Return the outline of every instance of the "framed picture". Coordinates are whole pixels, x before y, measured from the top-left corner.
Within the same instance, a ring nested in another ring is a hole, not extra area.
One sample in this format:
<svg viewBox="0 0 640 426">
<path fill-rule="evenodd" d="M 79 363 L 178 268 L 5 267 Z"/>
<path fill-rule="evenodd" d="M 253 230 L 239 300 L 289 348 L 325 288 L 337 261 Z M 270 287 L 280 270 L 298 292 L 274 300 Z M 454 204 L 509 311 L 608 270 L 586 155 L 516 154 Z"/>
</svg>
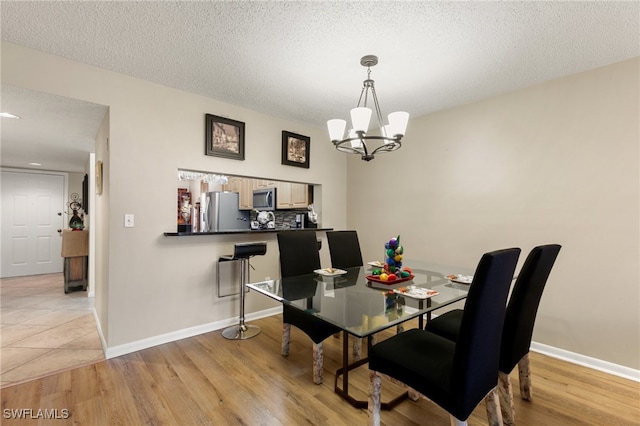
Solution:
<svg viewBox="0 0 640 426">
<path fill-rule="evenodd" d="M 96 191 L 97 195 L 101 195 L 103 191 L 103 162 L 101 161 L 97 161 L 96 164 L 95 168 L 96 178 Z"/>
<path fill-rule="evenodd" d="M 282 164 L 287 165 L 305 168 L 309 168 L 310 162 L 310 137 L 304 136 L 286 131 L 282 131 Z"/>
<path fill-rule="evenodd" d="M 205 154 L 211 156 L 215 156 L 240 160 L 244 160 L 245 154 L 245 123 L 230 119 L 209 114 L 205 114 Z"/>
</svg>

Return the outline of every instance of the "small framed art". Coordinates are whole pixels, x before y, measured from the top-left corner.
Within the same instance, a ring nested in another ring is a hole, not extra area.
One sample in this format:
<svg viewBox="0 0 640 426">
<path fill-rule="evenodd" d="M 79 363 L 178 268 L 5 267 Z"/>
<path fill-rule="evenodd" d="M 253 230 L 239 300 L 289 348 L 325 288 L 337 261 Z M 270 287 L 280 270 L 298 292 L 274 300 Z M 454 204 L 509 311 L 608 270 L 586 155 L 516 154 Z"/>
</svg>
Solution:
<svg viewBox="0 0 640 426">
<path fill-rule="evenodd" d="M 300 167 L 305 168 L 309 168 L 310 164 L 310 137 L 297 134 L 286 131 L 282 131 L 282 164 L 285 165 Z"/>
<path fill-rule="evenodd" d="M 101 161 L 97 161 L 96 164 L 95 168 L 96 178 L 96 194 L 100 196 L 103 192 L 103 162 Z"/>
<path fill-rule="evenodd" d="M 215 156 L 240 160 L 244 160 L 245 156 L 245 123 L 227 118 L 206 114 L 205 117 L 205 154 L 211 156 Z"/>
</svg>

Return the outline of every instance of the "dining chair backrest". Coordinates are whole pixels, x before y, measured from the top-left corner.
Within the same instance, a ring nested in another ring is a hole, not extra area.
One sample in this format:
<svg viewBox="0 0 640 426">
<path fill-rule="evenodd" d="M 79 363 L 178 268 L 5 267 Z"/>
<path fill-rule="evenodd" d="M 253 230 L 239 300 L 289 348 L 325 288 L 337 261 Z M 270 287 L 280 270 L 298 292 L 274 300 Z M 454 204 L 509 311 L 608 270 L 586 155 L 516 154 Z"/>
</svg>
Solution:
<svg viewBox="0 0 640 426">
<path fill-rule="evenodd" d="M 496 386 L 500 345 L 507 301 L 510 285 L 521 250 L 517 247 L 484 254 L 478 265 L 466 299 L 453 361 L 452 388 L 463 391 L 458 395 L 460 407 L 472 410 L 477 403 L 478 394 L 481 400 L 486 393 Z"/>
<path fill-rule="evenodd" d="M 335 268 L 349 268 L 359 266 L 363 266 L 363 261 L 357 233 L 355 230 L 345 230 L 343 231 L 330 231 L 326 233 L 328 242 L 331 260 L 331 266 Z"/>
<path fill-rule="evenodd" d="M 321 266 L 319 252 L 319 246 L 315 231 L 290 231 L 277 233 L 280 255 L 280 271 L 283 282 L 288 278 L 311 274 Z M 315 344 L 319 344 L 328 337 L 340 331 L 338 327 L 332 325 L 317 317 L 308 314 L 298 308 L 283 304 L 283 323 L 293 325 L 308 335 Z M 306 279 L 295 278 L 296 285 L 283 287 L 283 295 L 292 300 L 298 300 L 302 296 L 306 298 L 312 298 L 317 290 L 318 282 L 311 276 Z M 284 356 L 288 353 L 288 347 L 289 331 L 283 334 L 283 348 L 286 343 L 286 348 L 282 352 Z M 321 377 L 316 375 L 317 371 L 314 367 L 314 380 L 316 384 L 321 383 Z M 314 357 L 318 356 L 322 359 L 321 352 L 317 353 L 314 348 Z M 319 371 L 323 370 L 319 366 Z"/>
<path fill-rule="evenodd" d="M 535 320 L 545 285 L 561 248 L 557 243 L 534 247 L 528 255 L 515 283 L 506 311 L 505 324 L 502 336 L 502 346 L 500 360 L 500 371 L 509 374 L 522 358 L 529 352 Z"/>
<path fill-rule="evenodd" d="M 316 269 L 320 269 L 321 265 L 318 244 L 315 231 L 290 231 L 286 232 L 281 232 L 277 234 L 280 255 L 279 257 L 281 278 L 310 274 Z"/>
<path fill-rule="evenodd" d="M 498 365 L 501 337 L 506 308 L 506 300 L 520 252 L 518 247 L 485 253 L 480 259 L 466 298 L 457 342 L 426 330 L 411 329 L 390 337 L 371 347 L 369 358 L 370 380 L 369 415 L 374 424 L 379 417 L 379 392 L 376 376 L 379 372 L 400 381 L 440 406 L 461 422 L 466 420 L 478 404 L 488 393 L 493 392 L 498 382 Z"/>
</svg>

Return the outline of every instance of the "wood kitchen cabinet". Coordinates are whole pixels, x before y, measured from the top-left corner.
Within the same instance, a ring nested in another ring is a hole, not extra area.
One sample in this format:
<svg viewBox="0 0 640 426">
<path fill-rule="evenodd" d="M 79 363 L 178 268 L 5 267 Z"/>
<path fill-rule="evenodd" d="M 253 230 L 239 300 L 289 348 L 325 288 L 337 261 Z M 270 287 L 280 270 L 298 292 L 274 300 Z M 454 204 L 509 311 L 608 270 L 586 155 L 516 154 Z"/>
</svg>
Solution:
<svg viewBox="0 0 640 426">
<path fill-rule="evenodd" d="M 274 188 L 277 186 L 277 182 L 273 180 L 261 179 L 253 179 L 253 184 L 254 182 L 253 188 L 256 189 L 270 188 Z"/>
<path fill-rule="evenodd" d="M 228 182 L 227 184 L 222 185 L 222 190 L 225 191 L 231 192 L 235 192 L 239 193 L 240 192 L 241 182 L 242 178 L 238 177 L 229 177 Z"/>
<path fill-rule="evenodd" d="M 222 186 L 223 191 L 235 192 L 239 193 L 239 208 L 242 210 L 249 210 L 253 209 L 253 190 L 264 188 L 277 188 L 276 197 L 276 209 L 290 209 L 305 208 L 310 204 L 309 185 L 300 183 L 282 182 L 270 180 L 239 177 L 230 177 L 228 183 Z"/>
<path fill-rule="evenodd" d="M 253 209 L 253 179 L 249 178 L 242 178 L 240 194 L 239 201 L 241 210 L 248 210 Z"/>
<path fill-rule="evenodd" d="M 283 209 L 306 208 L 309 203 L 309 186 L 305 184 L 286 182 L 278 182 L 276 188 L 277 188 L 276 197 L 276 209 Z"/>
<path fill-rule="evenodd" d="M 239 194 L 239 210 L 249 210 L 253 209 L 253 199 L 254 179 L 250 178 L 236 177 L 230 177 L 229 182 L 222 187 L 223 191 L 236 192 Z"/>
</svg>

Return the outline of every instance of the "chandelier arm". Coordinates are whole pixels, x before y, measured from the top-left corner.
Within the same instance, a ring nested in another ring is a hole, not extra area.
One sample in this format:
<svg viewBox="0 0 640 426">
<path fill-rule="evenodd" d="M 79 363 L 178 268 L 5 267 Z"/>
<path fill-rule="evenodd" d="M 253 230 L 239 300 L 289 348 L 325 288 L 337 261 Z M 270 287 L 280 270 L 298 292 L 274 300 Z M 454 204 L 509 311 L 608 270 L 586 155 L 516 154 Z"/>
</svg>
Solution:
<svg viewBox="0 0 640 426">
<path fill-rule="evenodd" d="M 376 154 L 377 153 L 382 153 L 391 152 L 401 148 L 401 144 L 400 140 L 393 140 L 393 142 L 385 143 L 387 144 L 382 145 L 374 150 L 371 154 L 372 155 Z"/>
<path fill-rule="evenodd" d="M 363 155 L 362 151 L 361 151 L 357 149 L 346 146 L 336 146 L 336 149 L 339 151 L 347 153 L 354 154 Z"/>
<path fill-rule="evenodd" d="M 367 139 L 364 132 L 357 132 L 358 136 L 359 137 L 353 139 L 359 140 L 361 145 L 362 145 L 362 149 L 364 152 L 363 156 L 368 156 L 369 154 L 367 145 L 365 140 Z"/>
<path fill-rule="evenodd" d="M 379 125 L 382 131 L 384 124 L 382 117 L 381 108 L 380 110 L 379 104 L 374 86 L 372 83 L 371 88 L 372 95 L 374 102 L 375 108 L 378 120 Z"/>
<path fill-rule="evenodd" d="M 360 107 L 362 100 L 364 94 L 365 99 L 364 104 L 365 108 L 366 106 L 366 94 L 367 90 L 366 86 L 363 85 L 359 99 L 357 105 L 357 107 Z"/>
<path fill-rule="evenodd" d="M 361 141 L 372 140 L 376 140 L 385 141 L 385 144 L 397 143 L 401 142 L 399 137 L 390 137 L 380 136 L 370 135 L 372 136 L 366 135 L 368 136 L 347 138 L 339 141 L 333 141 L 334 145 L 338 146 L 337 145 L 358 140 Z"/>
</svg>

